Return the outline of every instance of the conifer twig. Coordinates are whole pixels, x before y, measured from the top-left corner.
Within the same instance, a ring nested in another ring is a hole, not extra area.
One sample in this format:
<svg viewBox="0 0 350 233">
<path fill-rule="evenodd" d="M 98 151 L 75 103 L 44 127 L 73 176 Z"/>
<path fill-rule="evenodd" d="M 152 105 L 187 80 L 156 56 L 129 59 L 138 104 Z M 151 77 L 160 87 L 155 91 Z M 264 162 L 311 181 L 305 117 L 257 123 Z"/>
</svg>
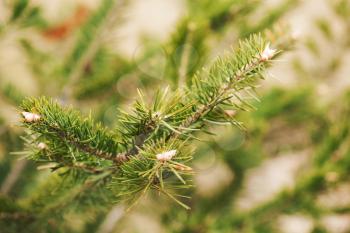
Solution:
<svg viewBox="0 0 350 233">
<path fill-rule="evenodd" d="M 26 100 L 22 105 L 24 125 L 31 130 L 32 140 L 28 140 L 28 144 L 37 147 L 30 156 L 38 161 L 59 163 L 56 168 L 66 167 L 70 170 L 76 170 L 85 171 L 85 176 L 106 176 L 111 182 L 110 186 L 117 200 L 128 199 L 135 203 L 147 190 L 152 189 L 160 191 L 188 208 L 187 205 L 176 199 L 176 196 L 167 191 L 166 187 L 175 190 L 192 187 L 184 177 L 192 174 L 192 168 L 185 164 L 192 159 L 191 151 L 185 148 L 193 133 L 201 129 L 204 124 L 220 120 L 230 123 L 235 123 L 234 119 L 228 117 L 222 110 L 227 107 L 236 110 L 241 109 L 245 110 L 248 105 L 239 95 L 241 91 L 247 88 L 253 88 L 258 78 L 261 78 L 265 69 L 277 53 L 259 36 L 253 36 L 240 43 L 238 47 L 224 58 L 220 58 L 207 70 L 203 69 L 194 76 L 191 86 L 182 91 L 171 92 L 168 87 L 162 92 L 158 91 L 155 96 L 151 107 L 144 101 L 143 94 L 139 91 L 140 99 L 135 102 L 133 114 L 122 112 L 118 117 L 119 124 L 116 133 L 111 133 L 99 124 L 95 124 L 91 118 L 82 118 L 79 113 L 68 108 L 62 108 L 54 101 L 43 98 Z M 41 142 L 47 143 L 47 148 L 41 144 Z M 168 179 L 172 174 L 175 180 Z"/>
<path fill-rule="evenodd" d="M 231 72 L 229 77 L 226 77 L 221 86 L 215 87 L 216 83 L 210 88 L 217 88 L 217 90 L 205 90 L 209 92 L 215 92 L 215 95 L 205 100 L 205 103 L 189 116 L 179 125 L 177 130 L 173 130 L 167 137 L 168 140 L 172 137 L 178 137 L 187 131 L 188 131 L 190 126 L 196 123 L 215 108 L 224 102 L 229 100 L 234 97 L 237 97 L 237 93 L 243 88 L 239 86 L 245 84 L 243 83 L 252 76 L 257 75 L 261 72 L 262 66 L 266 66 L 276 54 L 276 50 L 270 48 L 270 44 L 264 44 L 261 38 L 250 38 L 249 42 L 245 42 L 248 44 L 242 44 L 237 56 L 236 54 L 230 55 L 237 59 L 244 59 L 237 57 L 244 53 L 243 48 L 250 46 L 249 43 L 258 43 L 252 54 L 246 55 L 248 62 L 244 62 L 241 67 L 237 67 L 233 72 Z M 143 145 L 149 136 L 153 133 L 156 128 L 155 121 L 151 120 L 151 125 L 145 126 L 145 130 L 139 134 L 135 136 L 135 144 L 130 150 L 122 154 L 127 160 L 130 156 L 137 155 L 139 148 L 143 148 Z M 215 72 L 218 70 L 225 73 L 225 68 L 230 65 L 230 61 L 224 61 L 219 59 L 213 66 L 209 73 L 209 74 L 198 73 L 194 81 L 197 81 L 188 92 L 189 92 L 188 96 L 191 97 L 191 93 L 196 86 L 201 85 L 201 82 L 205 83 L 209 81 L 202 81 L 200 74 L 211 76 L 210 72 Z M 209 77 L 213 79 L 218 77 Z M 203 91 L 199 89 L 197 92 Z M 229 93 L 233 91 L 233 93 Z"/>
<path fill-rule="evenodd" d="M 181 125 L 180 128 L 186 129 L 196 122 L 205 115 L 212 110 L 217 106 L 224 101 L 234 97 L 234 93 L 228 97 L 224 97 L 228 92 L 234 88 L 234 85 L 236 85 L 250 72 L 262 64 L 267 62 L 275 56 L 275 51 L 268 47 L 265 48 L 266 52 L 261 54 L 257 54 L 257 57 L 253 59 L 250 63 L 246 64 L 235 74 L 230 78 L 230 82 L 226 85 L 221 88 L 217 97 L 211 100 L 208 104 L 204 105 L 199 109 L 191 116 L 186 119 Z M 174 134 L 178 134 L 175 131 Z"/>
</svg>

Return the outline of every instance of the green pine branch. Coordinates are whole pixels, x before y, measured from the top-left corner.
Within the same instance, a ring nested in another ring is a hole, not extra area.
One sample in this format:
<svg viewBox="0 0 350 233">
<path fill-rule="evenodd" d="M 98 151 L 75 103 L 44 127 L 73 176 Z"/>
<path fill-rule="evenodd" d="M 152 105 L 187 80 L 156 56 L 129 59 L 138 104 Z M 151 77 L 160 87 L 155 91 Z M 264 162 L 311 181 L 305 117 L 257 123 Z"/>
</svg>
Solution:
<svg viewBox="0 0 350 233">
<path fill-rule="evenodd" d="M 43 98 L 25 100 L 22 105 L 23 125 L 31 131 L 27 140 L 29 148 L 32 152 L 31 157 L 35 160 L 46 162 L 56 162 L 65 166 L 80 163 L 91 166 L 102 167 L 106 160 L 118 161 L 117 154 L 121 149 L 122 145 L 117 141 L 116 137 L 101 125 L 94 123 L 91 117 L 84 118 L 76 111 L 70 108 L 63 108 L 59 106 L 57 102 Z M 29 112 L 37 115 L 39 119 L 32 121 L 26 117 Z"/>
<path fill-rule="evenodd" d="M 174 92 L 168 88 L 162 91 L 158 91 L 150 104 L 145 100 L 145 96 L 139 91 L 140 99 L 134 103 L 132 113 L 122 112 L 117 116 L 118 126 L 115 132 L 111 132 L 99 124 L 94 123 L 91 118 L 85 118 L 70 108 L 62 108 L 55 101 L 44 98 L 28 99 L 22 104 L 23 125 L 30 130 L 27 139 L 29 157 L 39 162 L 49 163 L 51 168 L 55 170 L 64 168 L 81 170 L 88 176 L 93 176 L 100 173 L 111 172 L 106 176 L 112 178 L 112 182 L 106 184 L 114 193 L 116 200 L 130 200 L 134 203 L 150 189 L 157 190 L 187 208 L 187 206 L 178 200 L 178 190 L 191 187 L 189 175 L 193 172 L 188 163 L 192 158 L 192 154 L 188 147 L 190 138 L 195 138 L 195 133 L 202 131 L 204 126 L 211 123 L 220 124 L 225 123 L 237 125 L 238 123 L 227 111 L 248 110 L 251 106 L 245 99 L 243 93 L 253 95 L 251 90 L 255 88 L 256 82 L 263 77 L 265 69 L 269 66 L 270 62 L 277 54 L 261 36 L 256 35 L 239 43 L 238 47 L 223 57 L 217 59 L 209 69 L 201 69 L 193 78 L 192 85 Z M 177 190 L 175 194 L 172 190 Z"/>
<path fill-rule="evenodd" d="M 130 150 L 126 152 L 127 156 L 136 154 L 138 150 L 156 131 L 158 135 L 164 135 L 168 138 L 178 135 L 184 135 L 189 136 L 188 132 L 193 132 L 199 130 L 205 122 L 223 123 L 230 123 L 236 125 L 239 123 L 227 115 L 223 109 L 244 110 L 250 105 L 241 96 L 239 92 L 244 89 L 253 88 L 257 80 L 262 77 L 264 69 L 268 66 L 271 57 L 267 59 L 263 53 L 269 51 L 276 55 L 274 51 L 270 51 L 267 43 L 259 36 L 253 36 L 240 44 L 236 50 L 223 58 L 219 58 L 211 67 L 209 70 L 203 70 L 194 76 L 192 86 L 184 89 L 184 93 L 172 98 L 167 95 L 168 91 L 164 90 L 163 96 L 156 95 L 154 102 L 152 107 L 147 107 L 142 97 L 135 105 L 136 110 L 135 115 L 125 114 L 123 119 L 125 118 L 121 131 L 128 131 L 126 135 L 134 137 L 133 146 Z M 217 122 L 217 119 L 213 119 L 212 114 L 216 113 L 221 110 L 221 114 L 222 122 Z"/>
</svg>

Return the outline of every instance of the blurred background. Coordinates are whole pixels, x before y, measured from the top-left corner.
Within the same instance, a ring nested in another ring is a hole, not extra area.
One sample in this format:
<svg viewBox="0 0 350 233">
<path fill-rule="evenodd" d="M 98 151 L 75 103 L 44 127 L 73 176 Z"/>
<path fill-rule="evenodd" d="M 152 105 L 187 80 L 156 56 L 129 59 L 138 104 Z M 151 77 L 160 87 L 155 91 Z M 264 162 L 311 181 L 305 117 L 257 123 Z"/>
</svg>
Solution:
<svg viewBox="0 0 350 233">
<path fill-rule="evenodd" d="M 56 232 L 199 232 L 284 232 L 288 233 L 329 232 L 350 232 L 350 123 L 350 2 L 346 0 L 157 0 L 49 0 L 0 0 L 0 232 L 16 232 L 16 226 L 6 218 L 6 212 L 15 210 L 11 203 L 22 202 L 34 195 L 38 186 L 48 177 L 49 171 L 38 169 L 36 164 L 10 153 L 23 150 L 22 130 L 19 126 L 18 107 L 25 96 L 52 96 L 65 105 L 72 105 L 110 128 L 114 128 L 118 108 L 127 109 L 135 99 L 138 87 L 151 95 L 156 88 L 168 86 L 174 88 L 187 82 L 197 69 L 209 65 L 214 58 L 253 33 L 264 33 L 273 44 L 281 44 L 285 51 L 272 66 L 258 91 L 260 100 L 249 99 L 256 111 L 238 113 L 238 117 L 245 127 L 245 131 L 228 125 L 217 127 L 215 136 L 204 135 L 205 142 L 196 142 L 194 188 L 189 191 L 191 198 L 187 203 L 192 209 L 188 211 L 163 197 L 148 195 L 131 211 L 125 213 L 124 205 L 112 205 L 100 210 L 81 212 L 72 209 L 62 210 L 63 221 L 56 225 Z"/>
</svg>

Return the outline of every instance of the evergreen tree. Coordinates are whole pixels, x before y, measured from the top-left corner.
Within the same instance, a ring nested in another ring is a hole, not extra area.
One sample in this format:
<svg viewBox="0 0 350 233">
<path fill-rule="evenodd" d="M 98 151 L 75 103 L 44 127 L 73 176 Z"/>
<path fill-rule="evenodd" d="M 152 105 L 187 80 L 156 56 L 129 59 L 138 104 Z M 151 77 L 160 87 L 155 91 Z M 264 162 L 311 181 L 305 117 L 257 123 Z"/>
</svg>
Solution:
<svg viewBox="0 0 350 233">
<path fill-rule="evenodd" d="M 349 94 L 345 87 L 336 98 L 322 102 L 319 92 L 340 69 L 350 43 L 348 37 L 338 36 L 327 19 L 316 19 L 315 26 L 329 45 L 339 47 L 333 55 L 325 54 L 318 42 L 319 36 L 311 37 L 301 42 L 313 57 L 326 56 L 326 66 L 322 61 L 309 68 L 300 56 L 289 62 L 304 86 L 265 88 L 257 94 L 258 86 L 265 86 L 264 79 L 269 79 L 268 70 L 271 66 L 278 68 L 281 64 L 273 62 L 294 48 L 295 40 L 285 23 L 277 22 L 298 5 L 299 1 L 283 0 L 271 7 L 258 0 L 185 1 L 186 13 L 180 19 L 167 40 L 161 42 L 146 36 L 141 40 L 145 49 L 132 61 L 122 53 L 111 48 L 110 32 L 122 26 L 127 19 L 125 15 L 134 2 L 102 0 L 94 11 L 78 5 L 72 15 L 58 23 L 52 23 L 43 16 L 43 10 L 28 0 L 18 0 L 4 5 L 8 13 L 0 25 L 0 43 L 11 37 L 27 59 L 27 68 L 37 87 L 36 93 L 29 93 L 16 82 L 6 82 L 4 76 L 11 75 L 0 71 L 0 100 L 4 106 L 17 109 L 15 121 L 0 111 L 0 154 L 0 201 L 0 232 L 132 232 L 144 223 L 133 223 L 132 214 L 147 212 L 165 232 L 280 232 L 279 218 L 299 213 L 313 220 L 310 232 L 329 232 L 322 218 L 330 213 L 339 215 L 348 213 L 348 205 L 330 206 L 319 201 L 323 193 L 331 192 L 347 182 L 349 155 Z M 239 203 L 251 170 L 274 157 L 307 150 L 312 156 L 308 161 L 307 169 L 301 169 L 292 187 L 277 193 L 274 197 L 247 210 L 240 208 Z M 201 171 L 198 166 L 210 167 L 211 153 L 215 153 L 216 167 L 233 176 L 217 189 L 197 180 L 201 174 L 216 175 L 208 170 Z M 345 35 L 349 30 L 350 5 L 345 1 L 329 1 L 329 8 L 341 24 Z M 201 186 L 209 186 L 210 194 L 200 193 Z M 50 50 L 41 44 L 49 43 Z M 144 73 L 139 67 L 147 67 Z"/>
</svg>

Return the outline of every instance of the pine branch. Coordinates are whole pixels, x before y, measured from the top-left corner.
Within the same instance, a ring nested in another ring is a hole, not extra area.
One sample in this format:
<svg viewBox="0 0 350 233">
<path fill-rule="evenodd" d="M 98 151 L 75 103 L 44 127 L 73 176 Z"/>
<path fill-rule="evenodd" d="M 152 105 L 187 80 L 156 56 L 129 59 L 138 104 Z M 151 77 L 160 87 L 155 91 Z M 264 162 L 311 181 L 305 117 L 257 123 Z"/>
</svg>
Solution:
<svg viewBox="0 0 350 233">
<path fill-rule="evenodd" d="M 197 110 L 194 114 L 185 120 L 181 125 L 182 128 L 188 128 L 214 109 L 216 107 L 224 102 L 229 100 L 235 97 L 236 93 L 229 93 L 233 90 L 236 92 L 240 91 L 243 88 L 238 86 L 243 82 L 245 78 L 250 78 L 249 75 L 259 75 L 260 70 L 263 68 L 262 65 L 275 56 L 275 52 L 273 50 L 271 56 L 269 55 L 268 59 L 266 59 L 263 51 L 256 54 L 256 55 L 251 57 L 249 62 L 245 64 L 239 69 L 230 76 L 228 80 L 229 82 L 222 86 L 217 92 L 216 96 L 211 97 L 210 101 Z M 202 82 L 201 78 L 197 78 L 196 82 Z M 217 69 L 222 69 L 221 67 Z M 255 74 L 253 73 L 258 72 Z"/>
<path fill-rule="evenodd" d="M 38 99 L 28 99 L 22 103 L 23 117 L 23 124 L 32 131 L 29 135 L 28 139 L 28 144 L 30 151 L 34 152 L 33 158 L 43 161 L 70 164 L 78 162 L 83 162 L 89 164 L 94 164 L 98 166 L 102 164 L 107 160 L 118 162 L 120 159 L 116 154 L 122 145 L 118 143 L 114 136 L 99 124 L 95 124 L 91 118 L 82 118 L 79 113 L 69 108 L 61 108 L 56 102 L 43 98 Z M 31 119 L 31 113 L 36 115 L 37 119 Z"/>
<path fill-rule="evenodd" d="M 182 101 L 183 97 L 180 92 L 171 93 L 168 86 L 163 92 L 158 91 L 155 96 L 152 107 L 147 105 L 144 99 L 144 95 L 139 91 L 140 100 L 135 103 L 134 106 L 135 110 L 133 115 L 122 111 L 119 121 L 121 123 L 117 129 L 121 133 L 121 137 L 127 139 L 126 144 L 132 144 L 131 148 L 120 156 L 125 156 L 127 158 L 137 154 L 139 150 L 149 138 L 152 134 L 156 138 L 163 135 L 162 130 L 168 130 L 169 124 L 166 122 L 174 122 L 174 123 L 183 121 L 191 113 L 192 103 L 183 104 Z"/>
<path fill-rule="evenodd" d="M 173 101 L 166 97 L 167 91 L 161 99 L 156 97 L 152 107 L 147 107 L 141 98 L 136 107 L 136 116 L 125 115 L 129 118 L 126 122 L 130 130 L 130 125 L 137 125 L 136 129 L 147 129 L 138 134 L 134 134 L 141 131 L 131 131 L 132 135 L 142 138 L 141 142 L 131 148 L 135 156 L 127 156 L 127 160 L 120 167 L 120 172 L 112 187 L 116 187 L 117 195 L 130 200 L 134 203 L 149 189 L 154 189 L 167 195 L 186 208 L 188 207 L 175 198 L 170 192 L 166 190 L 164 185 L 171 175 L 175 176 L 180 184 L 174 183 L 175 190 L 190 187 L 182 177 L 190 174 L 191 168 L 186 166 L 187 159 L 191 160 L 191 155 L 182 157 L 180 147 L 177 143 L 192 137 L 193 132 L 200 130 L 205 121 L 216 108 L 225 105 L 245 110 L 250 105 L 237 95 L 240 91 L 248 87 L 254 87 L 256 80 L 262 76 L 265 68 L 269 65 L 270 61 L 277 54 L 260 36 L 254 36 L 239 45 L 235 52 L 223 59 L 219 59 L 208 71 L 204 70 L 195 77 L 192 87 L 187 90 L 184 98 L 179 98 L 181 106 L 174 108 Z M 175 163 L 176 167 L 166 167 L 178 158 L 188 158 Z M 183 114 L 179 117 L 173 112 L 174 118 L 169 117 L 172 111 L 180 110 Z M 240 104 L 231 102 L 232 98 L 236 98 Z M 232 123 L 232 119 L 227 119 L 228 122 Z M 148 124 L 152 122 L 152 127 Z M 144 132 L 148 134 L 146 138 Z"/>
<path fill-rule="evenodd" d="M 208 70 L 203 69 L 194 76 L 191 87 L 173 92 L 168 88 L 157 92 L 151 105 L 147 104 L 143 94 L 139 92 L 140 97 L 133 107 L 133 113 L 121 112 L 118 117 L 117 135 L 109 132 L 99 124 L 95 124 L 90 118 L 82 118 L 80 114 L 68 108 L 62 108 L 54 101 L 43 98 L 27 100 L 22 104 L 24 125 L 30 129 L 28 140 L 31 158 L 38 161 L 59 163 L 54 168 L 66 167 L 83 171 L 88 175 L 111 172 L 108 176 L 114 178 L 110 186 L 117 200 L 128 199 L 134 203 L 150 189 L 155 189 L 187 208 L 189 208 L 177 199 L 177 194 L 172 194 L 168 190 L 177 190 L 191 187 L 189 178 L 184 178 L 191 174 L 192 169 L 186 165 L 192 158 L 191 153 L 187 148 L 187 140 L 193 137 L 193 133 L 199 131 L 209 122 L 216 123 L 218 119 L 235 125 L 238 122 L 224 113 L 227 108 L 235 110 L 246 110 L 251 106 L 239 95 L 248 88 L 253 89 L 257 80 L 263 76 L 263 72 L 277 54 L 261 36 L 253 36 L 241 43 L 234 51 L 223 58 L 219 58 Z M 212 119 L 214 115 L 220 118 Z"/>
<path fill-rule="evenodd" d="M 191 187 L 191 180 L 183 178 L 191 175 L 192 169 L 184 164 L 188 162 L 192 159 L 191 153 L 193 152 L 185 148 L 185 143 L 180 143 L 177 141 L 166 142 L 163 140 L 148 143 L 140 152 L 139 156 L 131 157 L 129 161 L 122 163 L 116 177 L 115 175 L 110 186 L 116 197 L 120 200 L 125 200 L 130 202 L 131 206 L 135 205 L 142 196 L 150 189 L 154 189 L 165 194 L 173 199 L 186 208 L 189 208 L 187 206 L 176 199 L 169 191 L 182 189 Z M 175 179 L 170 179 L 172 174 Z"/>
<path fill-rule="evenodd" d="M 171 122 L 169 118 L 165 123 L 164 119 L 162 123 L 173 129 L 177 128 L 167 135 L 168 139 L 176 135 L 186 134 L 189 128 L 193 131 L 197 128 L 191 128 L 191 126 L 202 120 L 215 108 L 223 104 L 230 105 L 237 108 L 237 104 L 231 102 L 231 98 L 237 98 L 242 105 L 247 105 L 238 95 L 239 91 L 250 86 L 253 87 L 256 80 L 262 73 L 265 67 L 269 64 L 270 60 L 276 55 L 275 50 L 270 49 L 268 44 L 259 36 L 254 36 L 240 44 L 236 51 L 225 58 L 219 59 L 208 71 L 204 70 L 196 75 L 194 78 L 192 87 L 187 90 L 186 97 L 191 100 L 184 100 L 188 103 L 181 106 L 189 106 L 195 108 L 199 104 L 203 105 L 193 112 L 188 112 L 180 120 L 179 118 L 173 119 L 177 122 Z M 162 124 L 157 114 L 153 119 L 151 114 L 147 114 L 149 110 L 144 104 L 139 106 L 139 109 L 143 109 L 143 115 L 147 115 L 151 118 L 146 120 L 140 116 L 139 117 L 142 130 L 135 134 L 134 146 L 124 154 L 127 157 L 137 154 L 138 148 L 142 148 L 144 143 L 155 130 L 159 130 L 159 124 Z M 134 115 L 133 119 L 128 119 L 126 127 L 130 127 L 130 123 L 138 117 Z M 164 105 L 169 104 L 163 96 Z M 243 106 L 238 107 L 242 110 Z M 164 93 L 166 97 L 167 90 Z M 178 101 L 184 101 L 179 98 Z M 156 113 L 161 111 L 153 111 Z M 169 105 L 174 107 L 174 104 Z M 143 121 L 148 123 L 141 123 Z M 229 121 L 232 123 L 232 119 Z"/>
</svg>

